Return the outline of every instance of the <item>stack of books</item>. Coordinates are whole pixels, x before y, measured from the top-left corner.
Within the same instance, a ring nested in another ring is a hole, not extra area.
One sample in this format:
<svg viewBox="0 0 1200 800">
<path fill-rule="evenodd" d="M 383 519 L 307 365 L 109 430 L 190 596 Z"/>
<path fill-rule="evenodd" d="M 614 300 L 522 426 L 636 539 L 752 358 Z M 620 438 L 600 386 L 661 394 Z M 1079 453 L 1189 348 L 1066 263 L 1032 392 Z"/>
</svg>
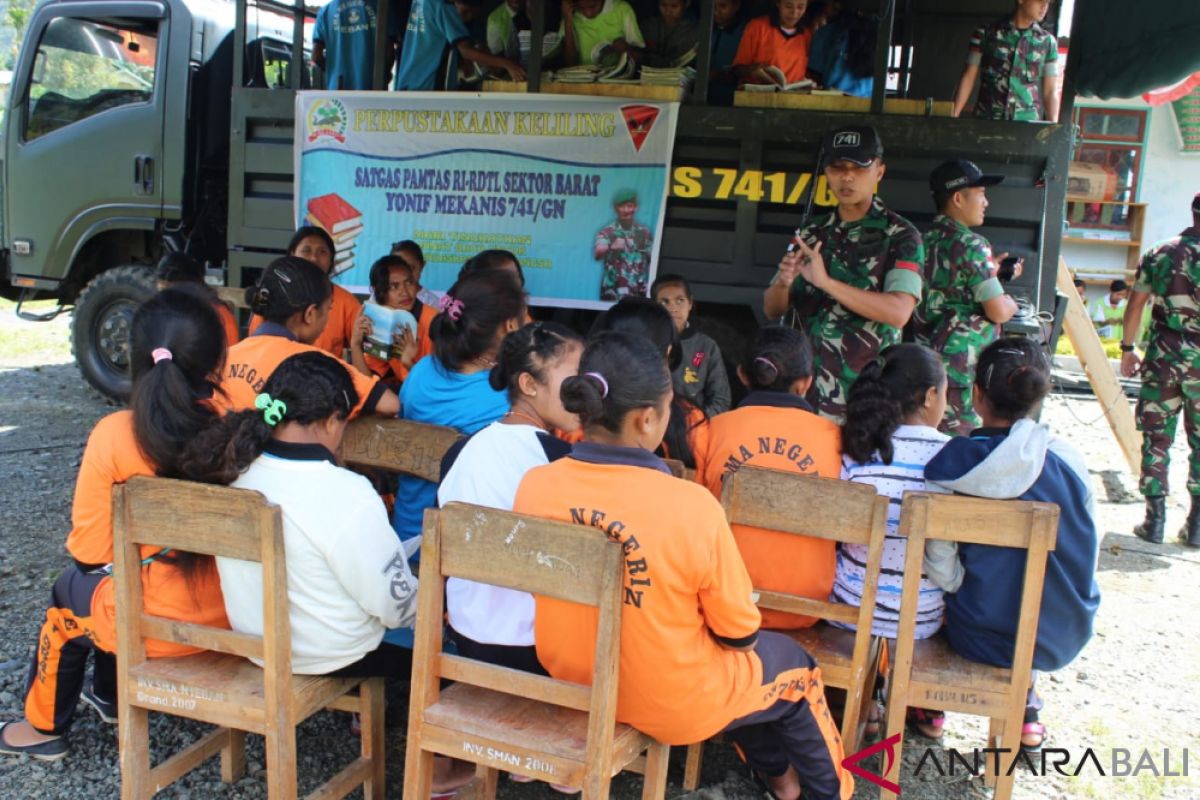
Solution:
<svg viewBox="0 0 1200 800">
<path fill-rule="evenodd" d="M 339 274 L 353 267 L 355 258 L 354 254 L 356 241 L 363 231 L 362 214 L 335 192 L 314 198 L 308 201 L 306 219 L 309 223 L 322 228 L 333 238 L 335 244 L 334 263 L 330 276 Z"/>
<path fill-rule="evenodd" d="M 643 67 L 641 71 L 641 77 L 640 81 L 642 85 L 657 86 L 672 86 L 690 88 L 695 77 L 695 69 L 691 67 L 669 67 L 665 68 Z"/>
</svg>

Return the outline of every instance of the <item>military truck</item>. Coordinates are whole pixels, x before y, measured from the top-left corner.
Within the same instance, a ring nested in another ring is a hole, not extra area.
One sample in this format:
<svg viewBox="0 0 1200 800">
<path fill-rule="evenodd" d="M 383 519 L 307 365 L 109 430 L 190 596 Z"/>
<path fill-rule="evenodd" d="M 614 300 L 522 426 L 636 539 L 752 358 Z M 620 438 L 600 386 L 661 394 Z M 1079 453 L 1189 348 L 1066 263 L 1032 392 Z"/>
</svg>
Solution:
<svg viewBox="0 0 1200 800">
<path fill-rule="evenodd" d="M 72 347 L 82 375 L 99 391 L 118 398 L 128 392 L 128 330 L 133 308 L 153 290 L 153 264 L 166 251 L 186 251 L 209 265 L 230 287 L 244 286 L 284 248 L 292 227 L 294 93 L 319 83 L 307 58 L 314 8 L 262 0 L 45 0 L 31 17 L 15 68 L 4 131 L 0 226 L 2 291 L 26 318 L 45 318 L 73 306 Z M 934 99 L 951 98 L 973 27 L 1011 12 L 1013 0 L 864 0 L 856 5 L 879 19 L 874 95 L 866 113 L 710 106 L 705 102 L 709 46 L 702 32 L 697 84 L 681 108 L 659 270 L 682 273 L 694 283 L 706 318 L 738 327 L 761 315 L 761 294 L 803 211 L 819 139 L 824 131 L 843 123 L 874 124 L 886 142 L 888 173 L 880 191 L 887 203 L 923 227 L 933 216 L 926 179 L 933 165 L 954 154 L 1008 176 L 994 191 L 985 233 L 1001 249 L 1026 256 L 1025 273 L 1013 286 L 1032 308 L 1051 310 L 1071 141 L 1070 126 L 928 116 Z M 528 90 L 539 90 L 541 39 L 557 4 L 536 4 Z M 893 98 L 920 99 L 916 114 L 884 113 Z M 27 301 L 57 299 L 58 308 L 39 317 L 26 310 Z M 711 31 L 712 3 L 699 3 L 702 31 Z M 1061 117 L 1071 120 L 1072 94 L 1068 80 Z M 385 87 L 383 58 L 375 66 L 375 86 Z"/>
</svg>

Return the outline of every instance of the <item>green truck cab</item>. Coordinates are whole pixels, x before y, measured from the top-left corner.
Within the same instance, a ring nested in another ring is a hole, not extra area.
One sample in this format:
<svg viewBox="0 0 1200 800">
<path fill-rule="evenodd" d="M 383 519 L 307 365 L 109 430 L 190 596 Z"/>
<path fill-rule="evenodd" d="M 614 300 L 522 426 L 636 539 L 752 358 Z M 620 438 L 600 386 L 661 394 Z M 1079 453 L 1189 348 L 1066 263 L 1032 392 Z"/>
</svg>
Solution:
<svg viewBox="0 0 1200 800">
<path fill-rule="evenodd" d="M 84 377 L 101 392 L 118 397 L 128 392 L 128 327 L 133 308 L 153 290 L 153 265 L 164 252 L 183 249 L 205 263 L 231 287 L 243 286 L 284 249 L 293 227 L 294 95 L 314 83 L 306 42 L 317 10 L 268 0 L 48 0 L 37 7 L 29 23 L 15 69 L 4 129 L 3 182 L 0 188 L 0 290 L 11 299 L 55 298 L 62 307 L 73 306 L 73 353 Z M 1011 0 L 864 0 L 856 5 L 879 18 L 875 95 L 866 113 L 709 106 L 704 99 L 713 4 L 701 2 L 700 80 L 680 111 L 659 271 L 682 273 L 693 282 L 705 316 L 736 329 L 761 317 L 761 294 L 802 215 L 821 134 L 840 124 L 874 124 L 885 142 L 888 174 L 879 191 L 889 205 L 924 228 L 933 216 L 927 182 L 930 169 L 948 157 L 967 157 L 1008 179 L 993 191 L 985 233 L 999 249 L 1025 256 L 1025 272 L 1012 288 L 1031 308 L 1051 312 L 1071 145 L 1070 126 L 884 113 L 888 97 L 949 99 L 960 74 L 971 30 L 1012 10 Z M 534 40 L 546 29 L 545 7 L 537 4 Z M 1071 119 L 1070 81 L 1061 113 Z M 376 86 L 384 86 L 382 63 L 376 65 Z M 535 62 L 529 89 L 538 89 Z"/>
</svg>

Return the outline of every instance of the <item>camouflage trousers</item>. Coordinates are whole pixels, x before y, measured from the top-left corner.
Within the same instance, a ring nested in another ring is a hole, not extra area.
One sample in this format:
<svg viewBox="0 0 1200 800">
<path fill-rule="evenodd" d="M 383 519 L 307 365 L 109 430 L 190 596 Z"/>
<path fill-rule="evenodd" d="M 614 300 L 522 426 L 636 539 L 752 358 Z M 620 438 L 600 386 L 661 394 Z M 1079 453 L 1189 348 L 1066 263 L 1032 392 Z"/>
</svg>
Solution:
<svg viewBox="0 0 1200 800">
<path fill-rule="evenodd" d="M 1144 374 L 1136 410 L 1137 427 L 1143 433 L 1142 454 L 1142 472 L 1138 488 L 1144 496 L 1164 496 L 1169 493 L 1168 474 L 1170 460 L 1169 451 L 1174 439 L 1181 411 L 1190 452 L 1187 488 L 1190 495 L 1200 495 L 1200 375 L 1186 374 L 1182 378 L 1177 374 L 1155 375 Z"/>
<path fill-rule="evenodd" d="M 938 430 L 951 436 L 966 436 L 981 425 L 981 420 L 974 410 L 972 400 L 972 387 L 947 384 L 947 407 L 941 423 L 938 425 Z"/>
</svg>

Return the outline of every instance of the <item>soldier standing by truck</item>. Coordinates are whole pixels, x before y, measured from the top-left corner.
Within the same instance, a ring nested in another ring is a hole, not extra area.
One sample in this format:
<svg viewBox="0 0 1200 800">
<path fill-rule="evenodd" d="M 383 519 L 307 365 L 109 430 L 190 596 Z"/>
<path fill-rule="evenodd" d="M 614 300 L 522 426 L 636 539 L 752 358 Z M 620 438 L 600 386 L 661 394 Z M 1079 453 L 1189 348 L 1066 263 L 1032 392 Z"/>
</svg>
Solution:
<svg viewBox="0 0 1200 800">
<path fill-rule="evenodd" d="M 998 326 L 1009 320 L 1017 310 L 1016 302 L 1007 295 L 997 275 L 997 264 L 1005 254 L 994 261 L 988 240 L 970 230 L 983 224 L 988 204 L 985 187 L 1001 183 L 1003 175 L 985 175 L 972 161 L 952 160 L 939 165 L 929 177 L 937 215 L 924 237 L 926 294 L 914 315 L 915 341 L 940 353 L 946 369 L 948 406 L 938 430 L 951 435 L 967 435 L 981 424 L 970 399 L 977 361 L 984 348 L 998 337 Z"/>
<path fill-rule="evenodd" d="M 1195 195 L 1191 206 L 1193 224 L 1178 236 L 1150 250 L 1141 261 L 1123 321 L 1121 373 L 1130 378 L 1141 368 L 1142 382 L 1136 413 L 1138 427 L 1143 433 L 1141 477 L 1139 487 L 1146 500 L 1146 519 L 1134 529 L 1135 535 L 1151 543 L 1162 543 L 1166 512 L 1165 501 L 1168 490 L 1169 450 L 1175 435 L 1178 418 L 1182 410 L 1190 450 L 1188 488 L 1191 499 L 1189 515 L 1178 537 L 1187 547 L 1200 548 L 1200 194 Z M 1141 363 L 1130 340 L 1139 329 L 1143 311 L 1151 295 L 1158 299 L 1153 308 L 1145 359 Z"/>
<path fill-rule="evenodd" d="M 967 59 L 954 100 L 954 116 L 959 116 L 968 102 L 978 76 L 980 87 L 974 110 L 975 116 L 981 118 L 1058 122 L 1060 98 L 1056 80 L 1059 73 L 1057 40 L 1040 26 L 1048 11 L 1051 0 L 1018 0 L 1013 15 L 978 29 L 970 40 Z"/>
<path fill-rule="evenodd" d="M 821 415 L 842 423 L 849 389 L 863 367 L 888 346 L 897 343 L 922 293 L 923 244 L 920 233 L 910 222 L 888 209 L 874 191 L 885 172 L 882 143 L 874 127 L 850 126 L 828 133 L 823 146 L 825 175 L 838 208 L 798 231 L 774 278 L 764 293 L 763 308 L 767 318 L 780 318 L 791 308 L 793 325 L 806 329 L 814 349 L 814 381 L 806 399 Z"/>
</svg>

